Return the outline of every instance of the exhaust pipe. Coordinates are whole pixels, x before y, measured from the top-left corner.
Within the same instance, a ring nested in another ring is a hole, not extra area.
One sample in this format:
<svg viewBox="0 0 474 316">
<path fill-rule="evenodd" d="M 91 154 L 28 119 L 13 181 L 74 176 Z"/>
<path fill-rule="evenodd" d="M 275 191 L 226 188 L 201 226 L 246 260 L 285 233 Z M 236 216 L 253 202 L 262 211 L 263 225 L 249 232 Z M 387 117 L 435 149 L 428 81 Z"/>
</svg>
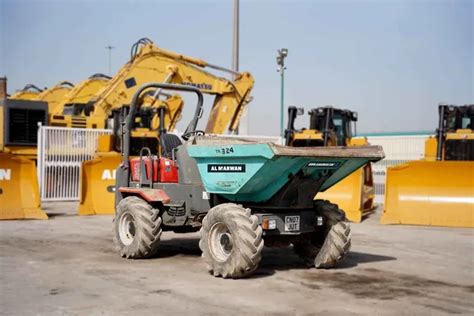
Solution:
<svg viewBox="0 0 474 316">
<path fill-rule="evenodd" d="M 5 77 L 0 77 L 0 99 L 3 99 L 7 97 L 7 78 Z"/>
<path fill-rule="evenodd" d="M 439 106 L 439 125 L 437 131 L 436 129 L 437 135 L 437 147 L 436 160 L 441 162 L 443 154 L 442 156 L 442 154 L 445 137 L 445 112 L 448 106 L 449 105 L 441 104 Z"/>
</svg>

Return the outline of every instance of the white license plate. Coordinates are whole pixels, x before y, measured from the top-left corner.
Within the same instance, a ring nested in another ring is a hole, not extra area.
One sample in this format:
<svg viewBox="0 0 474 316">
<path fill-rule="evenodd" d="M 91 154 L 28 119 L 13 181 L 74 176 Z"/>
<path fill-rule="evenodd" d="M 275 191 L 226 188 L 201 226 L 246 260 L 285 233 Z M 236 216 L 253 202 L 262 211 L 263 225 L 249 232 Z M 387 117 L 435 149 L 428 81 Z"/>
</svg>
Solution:
<svg viewBox="0 0 474 316">
<path fill-rule="evenodd" d="M 285 231 L 299 231 L 300 229 L 300 216 L 285 216 Z"/>
</svg>

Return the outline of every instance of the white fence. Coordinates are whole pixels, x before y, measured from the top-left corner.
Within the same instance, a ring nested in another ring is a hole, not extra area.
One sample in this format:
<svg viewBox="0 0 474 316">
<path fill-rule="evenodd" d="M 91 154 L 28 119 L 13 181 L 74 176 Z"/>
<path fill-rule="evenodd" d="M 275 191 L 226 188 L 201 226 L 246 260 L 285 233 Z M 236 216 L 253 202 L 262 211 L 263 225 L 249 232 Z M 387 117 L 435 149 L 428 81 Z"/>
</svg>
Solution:
<svg viewBox="0 0 474 316">
<path fill-rule="evenodd" d="M 38 165 L 37 170 L 40 189 L 41 201 L 66 201 L 79 200 L 80 188 L 80 168 L 83 161 L 92 159 L 96 150 L 98 135 L 111 134 L 112 130 L 94 129 L 67 128 L 44 126 L 40 126 L 38 130 Z"/>
<path fill-rule="evenodd" d="M 376 203 L 384 203 L 386 172 L 387 167 L 397 165 L 409 161 L 422 159 L 424 156 L 424 150 L 425 142 L 429 135 L 409 135 L 403 136 L 398 135 L 394 136 L 367 136 L 368 140 L 371 145 L 379 145 L 383 147 L 385 155 L 385 159 L 372 165 L 376 198 L 375 199 Z"/>
</svg>

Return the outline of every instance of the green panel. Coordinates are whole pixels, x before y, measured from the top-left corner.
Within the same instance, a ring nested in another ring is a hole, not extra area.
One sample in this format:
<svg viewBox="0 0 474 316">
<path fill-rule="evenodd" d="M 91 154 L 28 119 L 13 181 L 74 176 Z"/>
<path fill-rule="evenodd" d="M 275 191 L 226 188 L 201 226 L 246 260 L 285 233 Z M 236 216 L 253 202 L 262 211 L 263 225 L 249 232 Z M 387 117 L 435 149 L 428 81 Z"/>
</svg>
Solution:
<svg viewBox="0 0 474 316">
<path fill-rule="evenodd" d="M 314 179 L 316 184 L 321 177 L 325 177 L 328 173 L 332 174 L 322 185 L 321 190 L 325 190 L 338 182 L 368 162 L 369 158 L 325 157 L 297 156 L 283 156 L 275 155 L 268 144 L 239 144 L 226 146 L 204 145 L 198 145 L 188 146 L 188 152 L 190 156 L 196 159 L 198 167 L 204 186 L 209 193 L 219 194 L 233 201 L 247 201 L 260 202 L 268 200 L 284 186 L 294 174 L 302 170 L 305 178 Z"/>
<path fill-rule="evenodd" d="M 211 193 L 226 194 L 236 194 L 251 178 L 255 176 L 265 163 L 275 155 L 267 144 L 237 144 L 235 145 L 217 146 L 213 145 L 201 146 L 189 146 L 188 151 L 189 155 L 196 159 L 201 177 L 206 190 Z M 227 165 L 232 165 L 245 164 L 245 172 L 208 172 L 208 164 Z"/>
</svg>

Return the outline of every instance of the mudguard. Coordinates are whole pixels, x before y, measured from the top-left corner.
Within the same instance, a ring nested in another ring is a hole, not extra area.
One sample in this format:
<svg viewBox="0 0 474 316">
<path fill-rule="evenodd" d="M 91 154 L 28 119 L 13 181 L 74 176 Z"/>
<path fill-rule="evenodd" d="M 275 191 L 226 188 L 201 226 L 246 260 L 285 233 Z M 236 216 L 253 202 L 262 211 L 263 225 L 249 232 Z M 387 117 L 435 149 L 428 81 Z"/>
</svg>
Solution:
<svg viewBox="0 0 474 316">
<path fill-rule="evenodd" d="M 134 188 L 122 187 L 117 191 L 121 192 L 124 197 L 133 195 L 138 196 L 142 198 L 146 201 L 150 203 L 155 202 L 160 202 L 164 204 L 168 204 L 171 200 L 164 190 L 159 189 L 145 188 Z"/>
</svg>

